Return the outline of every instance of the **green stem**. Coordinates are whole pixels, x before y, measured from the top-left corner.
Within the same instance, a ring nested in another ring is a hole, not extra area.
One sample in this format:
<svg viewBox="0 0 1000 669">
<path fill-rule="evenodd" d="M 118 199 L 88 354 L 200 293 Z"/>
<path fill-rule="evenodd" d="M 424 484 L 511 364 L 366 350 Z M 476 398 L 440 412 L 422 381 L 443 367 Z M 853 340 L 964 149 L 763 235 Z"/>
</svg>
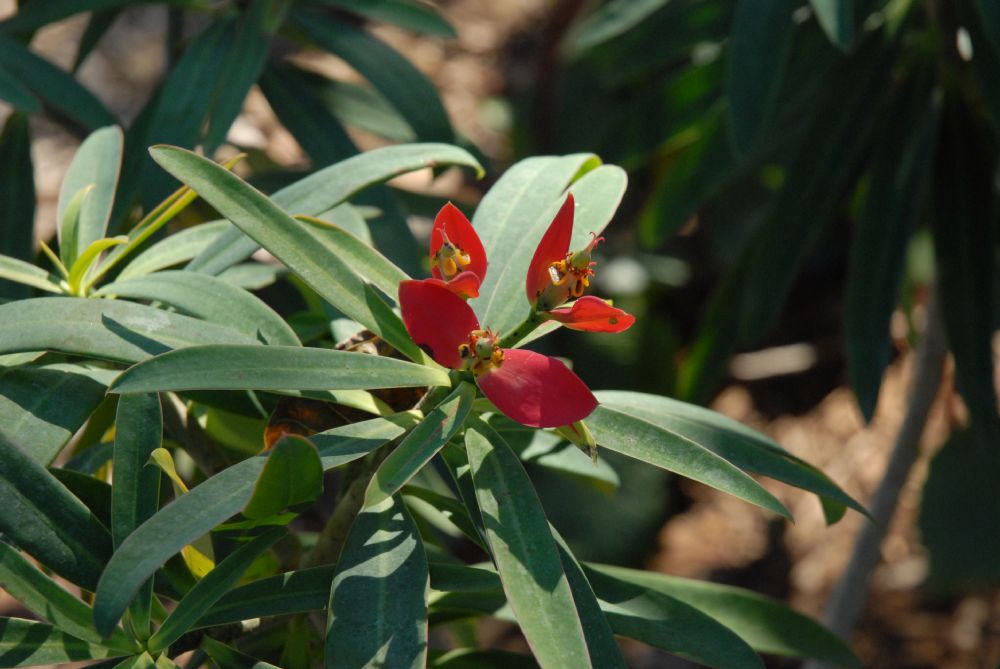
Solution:
<svg viewBox="0 0 1000 669">
<path fill-rule="evenodd" d="M 539 326 L 546 321 L 540 312 L 533 310 L 527 319 L 516 328 L 501 339 L 499 344 L 501 348 L 511 348 L 515 346 L 524 339 Z"/>
</svg>

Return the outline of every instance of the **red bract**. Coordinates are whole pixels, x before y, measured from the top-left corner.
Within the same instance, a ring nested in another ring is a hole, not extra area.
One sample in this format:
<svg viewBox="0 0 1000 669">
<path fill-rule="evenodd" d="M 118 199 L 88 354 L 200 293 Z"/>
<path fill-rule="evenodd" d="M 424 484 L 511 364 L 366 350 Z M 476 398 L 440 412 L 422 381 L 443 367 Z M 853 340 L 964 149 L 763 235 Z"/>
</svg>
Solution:
<svg viewBox="0 0 1000 669">
<path fill-rule="evenodd" d="M 527 298 L 535 310 L 544 314 L 548 319 L 556 320 L 573 329 L 600 332 L 620 332 L 631 326 L 635 318 L 595 297 L 582 297 L 594 273 L 593 268 L 596 264 L 592 259 L 593 249 L 604 239 L 595 235 L 584 249 L 571 252 L 569 248 L 572 236 L 575 202 L 570 193 L 541 240 L 531 261 L 526 279 Z M 578 299 L 570 308 L 556 308 L 571 299 Z"/>
<path fill-rule="evenodd" d="M 431 268 L 433 277 L 455 293 L 465 298 L 478 296 L 479 286 L 486 276 L 487 262 L 485 250 L 479 237 L 469 221 L 459 209 L 449 202 L 437 213 L 431 233 L 430 246 Z"/>
<path fill-rule="evenodd" d="M 445 287 L 428 281 L 411 280 L 400 283 L 399 298 L 404 323 L 411 338 L 437 362 L 452 369 L 471 370 L 484 394 L 497 408 L 509 417 L 529 427 L 557 427 L 574 423 L 588 416 L 597 405 L 597 400 L 583 382 L 560 361 L 531 351 L 499 348 L 497 334 L 481 327 L 473 311 L 465 301 Z"/>
</svg>

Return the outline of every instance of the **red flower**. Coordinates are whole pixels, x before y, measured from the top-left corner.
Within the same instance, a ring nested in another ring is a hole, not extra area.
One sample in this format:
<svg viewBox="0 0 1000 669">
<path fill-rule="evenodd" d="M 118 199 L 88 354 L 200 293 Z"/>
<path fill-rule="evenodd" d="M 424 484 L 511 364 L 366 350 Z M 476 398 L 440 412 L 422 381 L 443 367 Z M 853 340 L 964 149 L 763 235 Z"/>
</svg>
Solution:
<svg viewBox="0 0 1000 669">
<path fill-rule="evenodd" d="M 449 202 L 440 210 L 435 219 L 430 238 L 430 257 L 433 280 L 429 281 L 445 287 L 466 299 L 478 296 L 479 286 L 486 276 L 487 262 L 485 250 L 477 233 L 469 221 L 459 209 Z"/>
<path fill-rule="evenodd" d="M 597 400 L 583 382 L 560 361 L 528 350 L 499 348 L 497 335 L 481 326 L 471 307 L 453 292 L 432 281 L 411 280 L 400 283 L 399 301 L 405 326 L 412 339 L 437 362 L 452 369 L 471 371 L 484 394 L 498 409 L 509 417 L 529 427 L 557 427 L 574 423 L 588 416 L 597 405 Z"/>
<path fill-rule="evenodd" d="M 573 329 L 600 332 L 620 332 L 633 325 L 634 317 L 596 297 L 582 297 L 594 273 L 593 268 L 596 264 L 592 259 L 593 248 L 605 238 L 595 235 L 585 248 L 570 253 L 569 247 L 572 237 L 575 202 L 570 193 L 541 240 L 531 261 L 526 280 L 526 291 L 529 302 L 536 311 L 542 312 L 547 319 L 556 320 Z M 579 298 L 570 308 L 557 309 L 569 300 Z"/>
</svg>

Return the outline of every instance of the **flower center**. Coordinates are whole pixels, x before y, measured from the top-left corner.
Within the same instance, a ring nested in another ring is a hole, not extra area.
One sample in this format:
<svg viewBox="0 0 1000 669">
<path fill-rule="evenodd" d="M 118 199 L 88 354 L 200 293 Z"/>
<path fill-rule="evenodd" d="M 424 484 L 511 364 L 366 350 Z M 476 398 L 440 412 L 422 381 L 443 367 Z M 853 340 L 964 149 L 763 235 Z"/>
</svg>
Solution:
<svg viewBox="0 0 1000 669">
<path fill-rule="evenodd" d="M 475 330 L 469 333 L 468 342 L 460 344 L 458 348 L 459 354 L 462 360 L 462 368 L 470 370 L 478 376 L 495 367 L 499 367 L 503 363 L 504 357 L 503 350 L 499 347 L 497 335 L 491 331 L 487 330 Z"/>
<path fill-rule="evenodd" d="M 436 266 L 446 280 L 452 278 L 459 273 L 464 266 L 470 264 L 471 260 L 469 254 L 464 251 L 459 247 L 451 243 L 443 229 L 440 231 L 443 241 L 442 246 L 432 255 L 431 259 L 432 265 Z"/>
<path fill-rule="evenodd" d="M 605 239 L 592 233 L 592 239 L 584 249 L 568 253 L 565 257 L 549 266 L 548 271 L 550 282 L 539 294 L 536 307 L 539 311 L 547 311 L 557 307 L 570 299 L 576 299 L 582 296 L 585 291 L 589 286 L 590 278 L 594 273 L 592 267 L 596 265 L 592 258 L 592 252 L 595 246 Z"/>
</svg>

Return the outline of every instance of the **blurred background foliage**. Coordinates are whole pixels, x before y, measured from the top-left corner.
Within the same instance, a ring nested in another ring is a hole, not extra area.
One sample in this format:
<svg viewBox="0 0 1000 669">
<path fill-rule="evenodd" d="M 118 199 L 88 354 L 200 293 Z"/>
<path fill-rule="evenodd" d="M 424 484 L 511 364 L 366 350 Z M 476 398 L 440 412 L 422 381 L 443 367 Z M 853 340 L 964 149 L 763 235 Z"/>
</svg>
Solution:
<svg viewBox="0 0 1000 669">
<path fill-rule="evenodd" d="M 640 317 L 636 326 L 620 337 L 554 335 L 546 346 L 575 360 L 580 375 L 592 385 L 657 392 L 704 404 L 734 380 L 744 385 L 765 415 L 805 412 L 846 381 L 866 421 L 873 417 L 888 364 L 918 341 L 930 293 L 936 291 L 968 421 L 932 463 L 920 523 L 931 557 L 931 581 L 940 588 L 973 588 L 1000 582 L 997 504 L 986 491 L 1000 460 L 992 343 L 998 324 L 997 166 L 1000 135 L 1000 6 L 992 0 L 557 0 L 507 43 L 502 64 L 505 83 L 478 111 L 508 141 L 481 150 L 455 130 L 431 78 L 370 29 L 391 24 L 431 42 L 453 39 L 457 30 L 436 6 L 412 0 L 174 0 L 164 3 L 166 69 L 139 112 L 124 119 L 74 76 L 132 3 L 124 0 L 22 0 L 0 27 L 0 97 L 10 108 L 0 138 L 0 254 L 35 260 L 31 118 L 45 117 L 78 138 L 114 122 L 126 127 L 124 167 L 109 234 L 120 233 L 176 186 L 145 153 L 149 144 L 168 143 L 215 152 L 247 151 L 251 180 L 267 192 L 375 144 L 414 141 L 454 142 L 476 153 L 488 167 L 487 184 L 519 157 L 591 151 L 628 170 L 631 184 L 598 266 L 599 292 Z M 610 456 L 623 484 L 617 496 L 562 478 L 541 485 L 546 507 L 581 557 L 634 564 L 643 562 L 664 519 L 683 505 L 660 472 L 627 470 Z M 382 186 L 363 196 L 377 246 L 405 269 L 415 272 L 425 260 L 405 216 L 432 214 L 445 198 Z M 251 89 L 257 89 L 309 160 L 290 168 L 229 133 Z M 40 29 L 90 11 L 68 70 L 34 53 L 31 43 Z M 302 55 L 330 53 L 349 66 L 352 77 L 312 68 Z M 0 280 L 0 298 L 25 298 L 27 289 Z M 236 262 L 251 253 L 233 234 L 212 243 L 234 245 Z M 451 194 L 472 208 L 478 191 L 467 184 Z M 614 528 L 621 540 L 611 542 L 596 528 Z M 273 304 L 283 298 L 270 287 L 263 293 Z M 540 482 L 547 476 L 541 465 L 531 470 Z"/>
</svg>

